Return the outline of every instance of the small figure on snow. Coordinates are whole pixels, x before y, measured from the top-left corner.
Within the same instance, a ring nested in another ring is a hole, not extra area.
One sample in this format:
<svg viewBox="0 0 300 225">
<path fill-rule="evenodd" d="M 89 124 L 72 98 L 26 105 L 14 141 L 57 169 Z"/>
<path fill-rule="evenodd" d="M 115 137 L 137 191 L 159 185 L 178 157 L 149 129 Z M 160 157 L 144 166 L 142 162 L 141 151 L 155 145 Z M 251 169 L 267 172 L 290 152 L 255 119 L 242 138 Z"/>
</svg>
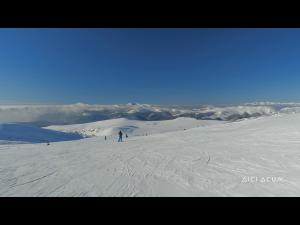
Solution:
<svg viewBox="0 0 300 225">
<path fill-rule="evenodd" d="M 121 130 L 120 130 L 118 134 L 119 134 L 119 137 L 118 142 L 122 142 L 122 136 L 123 134 Z"/>
<path fill-rule="evenodd" d="M 105 135 L 105 140 L 106 142 L 107 138 Z"/>
<path fill-rule="evenodd" d="M 128 138 L 128 135 L 126 133 L 126 138 Z"/>
</svg>

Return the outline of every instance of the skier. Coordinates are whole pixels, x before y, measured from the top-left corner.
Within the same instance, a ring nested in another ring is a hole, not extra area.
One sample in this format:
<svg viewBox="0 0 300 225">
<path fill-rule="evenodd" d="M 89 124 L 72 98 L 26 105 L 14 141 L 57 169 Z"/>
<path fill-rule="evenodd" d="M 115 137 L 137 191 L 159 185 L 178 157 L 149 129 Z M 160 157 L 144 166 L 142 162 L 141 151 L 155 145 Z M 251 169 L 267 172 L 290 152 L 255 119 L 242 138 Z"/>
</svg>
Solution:
<svg viewBox="0 0 300 225">
<path fill-rule="evenodd" d="M 105 135 L 105 140 L 106 142 L 107 138 Z"/>
<path fill-rule="evenodd" d="M 126 138 L 128 138 L 128 135 L 126 133 Z"/>
<path fill-rule="evenodd" d="M 120 129 L 119 133 L 119 137 L 118 142 L 122 142 L 122 136 L 123 134 Z"/>
</svg>

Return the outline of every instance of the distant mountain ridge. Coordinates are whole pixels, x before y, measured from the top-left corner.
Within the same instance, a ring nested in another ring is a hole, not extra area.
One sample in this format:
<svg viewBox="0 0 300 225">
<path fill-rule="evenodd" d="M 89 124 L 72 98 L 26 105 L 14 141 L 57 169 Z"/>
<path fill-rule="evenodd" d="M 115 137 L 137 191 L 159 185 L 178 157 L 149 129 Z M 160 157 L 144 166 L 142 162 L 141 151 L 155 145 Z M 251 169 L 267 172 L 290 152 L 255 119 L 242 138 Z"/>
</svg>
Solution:
<svg viewBox="0 0 300 225">
<path fill-rule="evenodd" d="M 142 104 L 133 102 L 133 103 L 114 105 L 92 105 L 80 103 L 69 105 L 9 105 L 0 106 L 0 123 L 15 123 L 32 124 L 40 126 L 40 127 L 54 125 L 63 125 L 85 123 L 111 119 L 124 118 L 133 120 L 150 121 L 168 120 L 183 117 L 189 117 L 202 120 L 211 120 L 234 121 L 247 118 L 271 115 L 278 113 L 289 113 L 295 111 L 299 111 L 300 103 L 272 103 L 268 102 L 254 103 L 247 103 L 243 105 L 219 106 L 215 106 L 209 105 L 193 107 L 191 106 L 165 105 L 158 105 Z"/>
</svg>

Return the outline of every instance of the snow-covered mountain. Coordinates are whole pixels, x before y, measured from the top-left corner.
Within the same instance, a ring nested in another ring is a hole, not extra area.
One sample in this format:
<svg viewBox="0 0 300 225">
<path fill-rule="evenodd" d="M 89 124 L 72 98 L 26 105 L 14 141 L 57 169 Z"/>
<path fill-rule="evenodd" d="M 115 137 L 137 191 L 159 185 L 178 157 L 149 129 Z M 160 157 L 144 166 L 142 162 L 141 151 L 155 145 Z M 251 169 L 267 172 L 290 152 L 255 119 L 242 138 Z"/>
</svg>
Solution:
<svg viewBox="0 0 300 225">
<path fill-rule="evenodd" d="M 82 124 L 64 125 L 56 125 L 42 128 L 21 124 L 0 124 L 0 145 L 11 143 L 11 144 L 22 143 L 40 143 L 64 141 L 78 140 L 84 138 L 96 136 L 107 136 L 107 138 L 114 138 L 120 130 L 130 136 L 141 136 L 180 130 L 185 130 L 196 127 L 205 126 L 223 122 L 222 121 L 204 120 L 197 120 L 193 118 L 185 118 L 181 117 L 173 120 L 157 121 L 146 121 L 130 120 L 123 118 L 87 123 Z"/>
<path fill-rule="evenodd" d="M 300 103 L 266 103 L 250 103 L 239 106 L 203 106 L 199 107 L 161 106 L 133 103 L 122 105 L 92 105 L 80 104 L 60 106 L 0 106 L 0 196 L 300 196 L 300 125 Z M 120 130 L 129 135 L 122 144 L 117 142 L 117 133 Z M 45 126 L 43 128 L 27 124 Z M 51 141 L 50 145 L 43 144 Z M 107 136 L 107 141 L 102 137 Z"/>
<path fill-rule="evenodd" d="M 0 196 L 300 196 L 300 113 L 288 114 L 283 114 L 225 123 L 217 123 L 183 130 L 179 130 L 153 134 L 146 136 L 131 136 L 122 143 L 118 143 L 115 138 L 104 141 L 104 137 L 95 137 L 72 141 L 51 143 L 51 145 L 35 144 L 0 145 Z"/>
<path fill-rule="evenodd" d="M 130 120 L 123 118 L 94 122 L 81 124 L 67 125 L 57 125 L 46 127 L 48 129 L 70 133 L 78 133 L 84 137 L 103 136 L 108 136 L 108 138 L 111 136 L 116 136 L 120 130 L 125 134 L 127 134 L 130 136 L 134 136 L 149 135 L 161 133 L 186 130 L 192 128 L 203 126 L 207 126 L 215 124 L 222 123 L 222 121 L 206 120 L 198 120 L 191 118 L 180 117 L 172 120 L 156 121 L 146 121 Z"/>
<path fill-rule="evenodd" d="M 240 119 L 256 117 L 276 114 L 281 112 L 285 113 L 290 111 L 299 106 L 299 104 L 283 104 L 257 103 L 241 105 L 223 106 L 200 106 L 196 107 L 188 106 L 171 106 L 155 105 L 132 103 L 121 105 L 91 105 L 79 103 L 78 104 L 68 105 L 32 105 L 0 106 L 0 123 L 27 123 L 36 125 L 42 127 L 44 126 L 74 124 L 94 122 L 103 120 L 123 118 L 134 120 L 147 121 L 152 121 L 169 120 L 181 117 L 187 117 L 204 120 L 212 120 L 235 121 Z"/>
</svg>

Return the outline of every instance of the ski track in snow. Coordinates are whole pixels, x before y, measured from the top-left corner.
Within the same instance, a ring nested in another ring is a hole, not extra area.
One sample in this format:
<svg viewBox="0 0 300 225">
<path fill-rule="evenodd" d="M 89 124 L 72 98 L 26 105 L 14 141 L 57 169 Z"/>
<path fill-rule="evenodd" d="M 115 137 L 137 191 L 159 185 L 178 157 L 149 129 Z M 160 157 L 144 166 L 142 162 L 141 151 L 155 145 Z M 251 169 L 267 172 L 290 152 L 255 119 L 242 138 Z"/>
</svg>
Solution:
<svg viewBox="0 0 300 225">
<path fill-rule="evenodd" d="M 148 136 L 140 136 L 130 137 L 122 143 L 116 142 L 117 138 L 104 141 L 103 137 L 96 137 L 73 141 L 52 143 L 48 146 L 44 144 L 23 144 L 1 145 L 0 150 L 0 196 L 149 196 L 300 196 L 300 124 L 300 114 L 265 117 L 232 123 L 218 124 L 179 131 L 155 134 Z M 243 177 L 283 177 L 281 182 L 254 182 L 242 183 Z"/>
</svg>

